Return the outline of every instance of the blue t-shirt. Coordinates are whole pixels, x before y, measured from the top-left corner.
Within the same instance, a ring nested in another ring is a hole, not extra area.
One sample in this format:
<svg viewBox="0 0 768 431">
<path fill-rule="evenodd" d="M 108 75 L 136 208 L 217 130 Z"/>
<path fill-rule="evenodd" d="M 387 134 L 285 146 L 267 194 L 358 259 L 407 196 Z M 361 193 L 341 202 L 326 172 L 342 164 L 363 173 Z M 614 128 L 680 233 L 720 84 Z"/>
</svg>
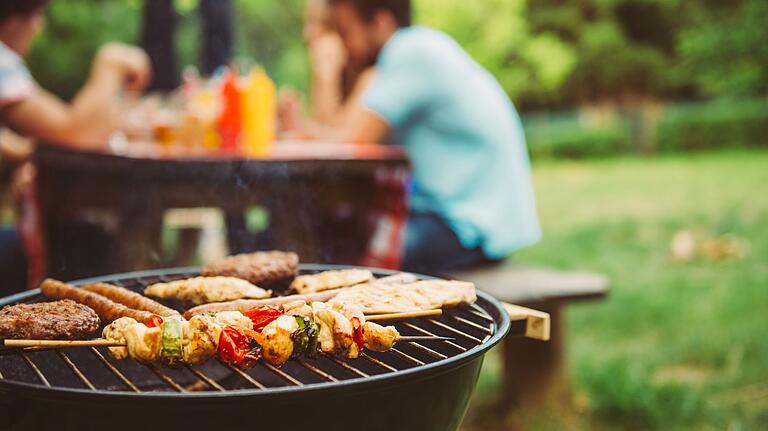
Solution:
<svg viewBox="0 0 768 431">
<path fill-rule="evenodd" d="M 514 251 L 537 242 L 541 237 L 524 134 L 518 114 L 505 92 L 491 74 L 481 67 L 449 35 L 425 27 L 415 26 L 399 30 L 385 45 L 376 64 L 376 75 L 363 97 L 364 107 L 387 120 L 393 131 L 393 140 L 404 145 L 413 165 L 414 188 L 410 203 L 412 211 L 435 213 L 447 220 L 466 248 L 481 246 L 488 258 L 501 258 Z"/>
</svg>

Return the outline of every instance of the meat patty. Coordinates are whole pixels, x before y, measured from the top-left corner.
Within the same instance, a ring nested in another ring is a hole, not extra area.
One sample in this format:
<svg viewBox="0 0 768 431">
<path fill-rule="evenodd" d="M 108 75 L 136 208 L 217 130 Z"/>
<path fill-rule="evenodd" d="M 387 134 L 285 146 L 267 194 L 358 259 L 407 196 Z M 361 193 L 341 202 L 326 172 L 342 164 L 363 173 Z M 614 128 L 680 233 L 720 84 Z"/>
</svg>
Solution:
<svg viewBox="0 0 768 431">
<path fill-rule="evenodd" d="M 88 307 L 77 303 L 71 300 L 60 300 L 62 301 L 28 304 L 11 305 L 0 309 L 0 337 L 8 339 L 82 339 L 91 335 L 99 328 L 100 322 L 99 318 L 95 311 Z"/>
<path fill-rule="evenodd" d="M 202 268 L 201 275 L 205 277 L 218 276 L 241 278 L 261 287 L 267 286 L 280 281 L 292 278 L 298 274 L 299 255 L 291 252 L 273 251 L 266 251 L 232 256 L 210 263 Z"/>
</svg>

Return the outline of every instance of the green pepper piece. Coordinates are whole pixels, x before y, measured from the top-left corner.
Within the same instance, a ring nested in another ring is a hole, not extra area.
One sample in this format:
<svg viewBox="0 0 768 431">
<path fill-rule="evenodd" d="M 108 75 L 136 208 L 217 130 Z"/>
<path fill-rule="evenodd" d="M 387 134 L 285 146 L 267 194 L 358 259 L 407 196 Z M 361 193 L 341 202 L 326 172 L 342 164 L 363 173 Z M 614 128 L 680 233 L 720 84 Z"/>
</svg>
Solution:
<svg viewBox="0 0 768 431">
<path fill-rule="evenodd" d="M 310 358 L 316 358 L 320 352 L 319 333 L 319 327 L 314 321 L 310 321 L 310 323 L 307 329 L 306 333 L 308 337 L 308 346 L 306 352 L 306 356 Z"/>
<path fill-rule="evenodd" d="M 294 332 L 291 336 L 294 346 L 292 357 L 296 358 L 302 356 L 306 351 L 309 345 L 309 338 L 307 335 L 307 330 L 309 327 L 310 321 L 306 317 L 300 316 L 294 316 L 298 325 L 298 330 Z"/>
<path fill-rule="evenodd" d="M 166 318 L 163 325 L 162 340 L 162 357 L 165 362 L 170 365 L 175 365 L 183 359 L 182 342 L 182 333 L 181 320 L 174 318 Z"/>
</svg>

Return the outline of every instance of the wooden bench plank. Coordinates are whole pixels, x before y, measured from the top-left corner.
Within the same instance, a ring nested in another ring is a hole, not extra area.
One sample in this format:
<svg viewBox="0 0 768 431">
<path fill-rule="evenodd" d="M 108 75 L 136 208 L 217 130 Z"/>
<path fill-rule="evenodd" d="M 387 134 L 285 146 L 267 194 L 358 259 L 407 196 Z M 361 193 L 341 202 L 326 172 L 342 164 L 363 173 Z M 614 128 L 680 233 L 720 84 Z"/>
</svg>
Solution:
<svg viewBox="0 0 768 431">
<path fill-rule="evenodd" d="M 526 329 L 525 336 L 529 338 L 545 341 L 550 340 L 550 329 L 551 325 L 550 318 L 550 314 L 529 308 L 511 304 L 504 302 L 503 305 L 510 317 L 511 321 L 526 321 Z"/>
<path fill-rule="evenodd" d="M 449 276 L 455 279 L 473 282 L 480 289 L 503 301 L 516 304 L 526 304 L 557 301 L 567 301 L 604 298 L 609 289 L 609 281 L 607 277 L 597 274 L 586 272 L 570 272 L 538 267 L 530 267 L 506 263 L 469 270 L 453 272 Z"/>
</svg>

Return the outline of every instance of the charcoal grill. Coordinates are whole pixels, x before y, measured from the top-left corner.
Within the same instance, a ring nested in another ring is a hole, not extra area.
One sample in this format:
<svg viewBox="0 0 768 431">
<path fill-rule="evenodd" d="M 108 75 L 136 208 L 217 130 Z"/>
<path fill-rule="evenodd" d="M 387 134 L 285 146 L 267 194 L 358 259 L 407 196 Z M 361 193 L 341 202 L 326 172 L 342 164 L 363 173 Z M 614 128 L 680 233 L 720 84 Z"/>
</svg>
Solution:
<svg viewBox="0 0 768 431">
<path fill-rule="evenodd" d="M 429 341 L 400 343 L 387 353 L 366 352 L 358 360 L 350 361 L 324 356 L 316 359 L 292 360 L 280 369 L 260 361 L 253 369 L 243 370 L 214 361 L 195 367 L 172 368 L 113 360 L 104 348 L 70 348 L 61 350 L 3 352 L 0 356 L 0 429 L 24 430 L 29 429 L 153 429 L 216 430 L 221 429 L 452 430 L 458 427 L 465 413 L 486 352 L 504 338 L 512 328 L 517 335 L 525 332 L 525 324 L 511 321 L 500 302 L 479 291 L 477 304 L 447 310 L 442 316 L 395 322 L 402 335 L 436 335 L 453 337 L 455 341 Z M 107 282 L 137 290 L 157 281 L 170 281 L 197 275 L 195 268 L 123 274 L 79 281 L 73 284 Z M 42 300 L 37 290 L 1 299 L 0 305 Z M 340 268 L 325 265 L 303 265 L 300 272 L 307 273 Z M 373 270 L 379 277 L 393 274 L 387 271 Z"/>
</svg>

